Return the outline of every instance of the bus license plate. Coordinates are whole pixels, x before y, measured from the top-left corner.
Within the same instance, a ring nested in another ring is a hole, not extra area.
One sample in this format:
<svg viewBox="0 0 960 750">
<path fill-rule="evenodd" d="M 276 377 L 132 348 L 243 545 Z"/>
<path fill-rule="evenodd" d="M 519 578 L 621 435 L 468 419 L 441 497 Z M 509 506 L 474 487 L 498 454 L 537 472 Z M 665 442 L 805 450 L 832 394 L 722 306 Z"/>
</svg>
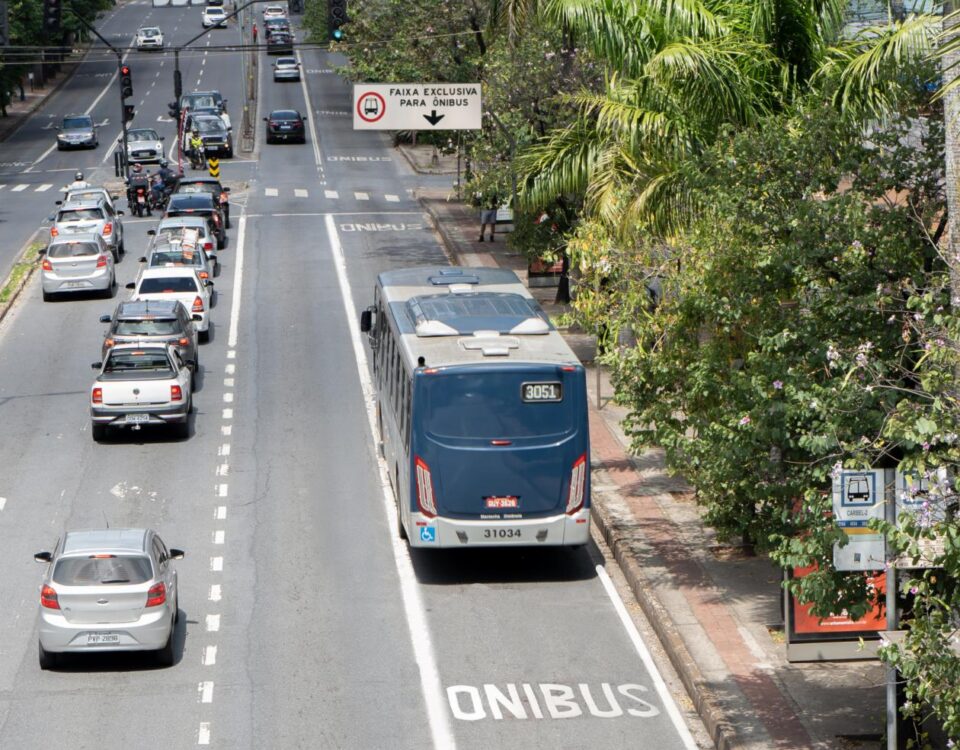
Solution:
<svg viewBox="0 0 960 750">
<path fill-rule="evenodd" d="M 559 382 L 527 382 L 521 384 L 521 391 L 522 401 L 527 403 L 550 402 L 558 402 L 562 400 L 562 384 Z"/>
<path fill-rule="evenodd" d="M 521 538 L 521 530 L 518 528 L 488 528 L 483 530 L 483 539 L 517 539 Z"/>
<path fill-rule="evenodd" d="M 88 635 L 87 645 L 98 645 L 119 643 L 119 634 L 113 633 L 92 633 Z"/>
<path fill-rule="evenodd" d="M 484 498 L 487 509 L 503 509 L 505 508 L 514 509 L 518 507 L 518 496 L 487 496 Z"/>
</svg>

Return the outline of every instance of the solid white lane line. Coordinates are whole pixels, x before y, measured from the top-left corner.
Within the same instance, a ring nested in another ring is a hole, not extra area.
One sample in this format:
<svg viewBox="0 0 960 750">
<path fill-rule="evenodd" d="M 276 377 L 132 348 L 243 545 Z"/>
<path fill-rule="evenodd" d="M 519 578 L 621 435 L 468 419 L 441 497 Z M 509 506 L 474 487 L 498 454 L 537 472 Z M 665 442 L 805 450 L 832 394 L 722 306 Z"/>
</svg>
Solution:
<svg viewBox="0 0 960 750">
<path fill-rule="evenodd" d="M 32 162 L 31 166 L 24 170 L 23 169 L 23 173 L 27 173 L 31 171 L 31 169 L 45 159 L 53 150 L 57 148 L 57 143 L 54 143 L 40 155 L 37 159 Z"/>
<path fill-rule="evenodd" d="M 305 198 L 309 197 L 309 192 L 305 189 L 294 189 L 294 193 L 295 197 L 301 198 Z"/>
<path fill-rule="evenodd" d="M 18 192 L 25 191 L 29 186 L 29 184 L 19 184 L 17 185 L 11 189 L 11 192 Z"/>
<path fill-rule="evenodd" d="M 216 664 L 217 645 L 205 646 L 202 662 L 203 666 L 212 666 Z"/>
<path fill-rule="evenodd" d="M 122 138 L 122 131 L 119 131 L 116 138 L 112 140 L 111 146 L 107 150 L 101 162 L 101 163 L 105 163 L 112 157 L 118 146 L 119 142 Z"/>
<path fill-rule="evenodd" d="M 266 197 L 274 197 L 278 196 L 278 192 L 279 192 L 277 188 L 265 188 L 264 193 Z"/>
<path fill-rule="evenodd" d="M 365 201 L 369 200 L 369 194 L 365 192 L 355 192 L 354 195 L 356 200 Z"/>
<path fill-rule="evenodd" d="M 450 723 L 426 614 L 407 545 L 393 531 L 397 526 L 396 510 L 386 466 L 382 459 L 378 459 L 379 480 L 381 488 L 384 511 L 387 516 L 389 533 L 411 642 L 419 673 L 434 748 L 455 748 L 455 740 Z M 345 259 L 333 216 L 328 215 L 325 220 L 328 237 L 352 343 L 372 441 L 377 441 L 374 388 L 370 377 L 356 314 L 356 307 L 347 276 Z"/>
<path fill-rule="evenodd" d="M 36 188 L 34 192 L 44 192 L 48 190 L 53 187 L 53 185 L 48 183 L 44 184 L 42 184 Z"/>
<path fill-rule="evenodd" d="M 213 699 L 213 695 L 214 683 L 211 681 L 205 681 L 198 684 L 198 692 L 200 692 L 200 699 L 201 703 L 212 703 Z"/>
<path fill-rule="evenodd" d="M 597 574 L 645 668 L 650 675 L 655 688 L 663 703 L 666 711 L 685 746 L 689 750 L 697 750 L 697 746 L 678 709 L 647 647 L 639 633 L 611 579 L 602 565 L 596 565 Z"/>
<path fill-rule="evenodd" d="M 233 289 L 228 338 L 228 359 L 235 359 L 238 336 L 238 329 L 242 297 L 243 270 L 244 264 L 244 243 L 247 218 L 242 215 L 239 220 L 238 227 L 236 252 L 234 260 L 235 268 L 233 282 Z M 223 418 L 227 418 L 225 413 Z"/>
<path fill-rule="evenodd" d="M 334 190 L 328 190 L 330 189 L 324 191 L 326 199 L 338 199 L 339 197 L 338 191 Z"/>
<path fill-rule="evenodd" d="M 385 198 L 387 202 L 399 202 L 399 196 L 397 195 L 391 194 L 387 194 L 386 193 Z"/>
<path fill-rule="evenodd" d="M 205 622 L 206 630 L 209 632 L 215 632 L 219 631 L 220 627 L 220 614 L 212 614 L 210 615 L 206 615 Z"/>
<path fill-rule="evenodd" d="M 210 723 L 208 722 L 201 722 L 199 727 L 198 738 L 198 745 L 209 745 L 211 740 Z"/>
<path fill-rule="evenodd" d="M 223 557 L 210 557 L 210 568 L 212 572 L 221 572 L 223 569 Z"/>
<path fill-rule="evenodd" d="M 314 124 L 315 120 L 315 112 L 312 105 L 308 88 L 306 84 L 306 76 L 301 76 L 300 81 L 304 98 L 309 115 L 307 119 L 307 124 L 311 132 L 311 144 L 314 155 L 315 163 L 319 173 L 323 174 L 323 164 L 319 146 L 319 138 Z M 301 69 L 304 69 L 303 61 L 299 49 L 295 55 Z"/>
<path fill-rule="evenodd" d="M 222 597 L 222 592 L 220 584 L 212 584 L 210 588 L 209 596 L 208 597 L 210 601 L 220 601 Z"/>
</svg>

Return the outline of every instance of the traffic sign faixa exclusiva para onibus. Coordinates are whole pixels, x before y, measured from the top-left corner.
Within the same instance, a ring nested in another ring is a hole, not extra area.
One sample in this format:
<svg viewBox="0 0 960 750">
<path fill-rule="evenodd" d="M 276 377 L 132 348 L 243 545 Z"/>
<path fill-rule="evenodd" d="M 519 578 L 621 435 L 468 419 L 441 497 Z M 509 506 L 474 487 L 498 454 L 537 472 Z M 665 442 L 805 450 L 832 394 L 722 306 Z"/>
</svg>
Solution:
<svg viewBox="0 0 960 750">
<path fill-rule="evenodd" d="M 479 83 L 404 83 L 400 84 L 354 84 L 353 130 L 469 130 L 482 128 L 481 87 Z"/>
</svg>

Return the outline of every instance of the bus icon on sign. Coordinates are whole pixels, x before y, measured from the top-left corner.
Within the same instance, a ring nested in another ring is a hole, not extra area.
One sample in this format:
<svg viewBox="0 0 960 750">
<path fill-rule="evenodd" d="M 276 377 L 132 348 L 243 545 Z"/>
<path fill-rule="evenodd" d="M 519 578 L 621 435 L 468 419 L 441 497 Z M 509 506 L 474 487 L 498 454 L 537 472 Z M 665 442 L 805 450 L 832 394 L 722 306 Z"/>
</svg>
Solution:
<svg viewBox="0 0 960 750">
<path fill-rule="evenodd" d="M 846 495 L 846 502 L 853 504 L 869 504 L 871 499 L 871 494 L 867 477 L 861 476 L 853 476 L 847 478 Z"/>
<path fill-rule="evenodd" d="M 376 115 L 379 110 L 379 105 L 377 99 L 372 97 L 368 97 L 364 100 L 363 109 L 365 115 Z"/>
</svg>

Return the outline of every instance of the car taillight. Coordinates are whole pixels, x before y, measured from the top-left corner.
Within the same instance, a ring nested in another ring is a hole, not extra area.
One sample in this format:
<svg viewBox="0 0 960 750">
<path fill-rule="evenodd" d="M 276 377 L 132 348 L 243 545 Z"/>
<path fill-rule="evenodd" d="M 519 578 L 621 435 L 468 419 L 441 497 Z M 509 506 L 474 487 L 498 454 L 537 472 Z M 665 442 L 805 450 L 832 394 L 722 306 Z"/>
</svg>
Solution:
<svg viewBox="0 0 960 750">
<path fill-rule="evenodd" d="M 210 241 L 206 241 L 203 246 L 205 251 L 212 251 L 213 249 L 213 243 Z"/>
<path fill-rule="evenodd" d="M 114 346 L 115 344 L 115 340 L 111 338 L 106 338 L 104 342 L 104 347 L 108 348 Z"/>
<path fill-rule="evenodd" d="M 269 123 L 270 126 L 273 127 L 278 127 L 280 123 L 277 121 L 272 121 L 272 119 Z"/>
<path fill-rule="evenodd" d="M 152 607 L 164 604 L 166 600 L 166 588 L 164 583 L 160 582 L 160 583 L 155 584 L 148 590 L 147 595 L 146 607 Z"/>
<path fill-rule="evenodd" d="M 570 486 L 566 508 L 566 514 L 572 514 L 579 510 L 583 504 L 585 491 L 587 467 L 586 460 L 586 454 L 582 454 L 574 463 L 571 472 Z"/>
<path fill-rule="evenodd" d="M 53 268 L 51 263 L 46 259 L 45 258 L 42 262 L 42 269 L 46 271 L 53 271 Z"/>
<path fill-rule="evenodd" d="M 93 403 L 97 403 L 102 404 L 103 402 L 102 392 L 102 388 L 98 387 L 93 388 L 91 398 Z"/>
<path fill-rule="evenodd" d="M 51 587 L 47 585 L 44 585 L 41 590 L 40 601 L 41 605 L 46 608 L 58 610 L 61 608 L 60 607 L 56 591 Z"/>
<path fill-rule="evenodd" d="M 113 227 L 111 222 L 107 222 L 104 226 L 103 232 L 103 236 L 111 236 Z"/>
<path fill-rule="evenodd" d="M 185 347 L 189 346 L 190 341 L 187 337 L 182 337 L 177 341 L 178 346 Z"/>
<path fill-rule="evenodd" d="M 192 312 L 204 312 L 204 307 L 202 298 L 198 295 L 195 299 L 192 308 Z"/>
<path fill-rule="evenodd" d="M 103 268 L 107 266 L 107 255 L 100 255 L 97 260 L 96 268 Z"/>
<path fill-rule="evenodd" d="M 183 396 L 181 387 L 178 385 L 171 385 L 170 390 L 171 395 L 170 396 L 170 401 L 182 401 Z"/>
<path fill-rule="evenodd" d="M 55 237 L 59 235 L 59 233 L 58 229 L 54 226 L 50 228 L 50 233 L 51 237 Z"/>
<path fill-rule="evenodd" d="M 200 271 L 198 274 L 199 278 L 203 279 L 207 279 L 209 278 L 209 274 L 205 271 Z"/>
<path fill-rule="evenodd" d="M 437 512 L 431 474 L 429 467 L 419 456 L 415 456 L 415 460 L 417 487 L 417 501 L 421 512 L 425 515 L 431 517 L 436 516 Z"/>
</svg>

